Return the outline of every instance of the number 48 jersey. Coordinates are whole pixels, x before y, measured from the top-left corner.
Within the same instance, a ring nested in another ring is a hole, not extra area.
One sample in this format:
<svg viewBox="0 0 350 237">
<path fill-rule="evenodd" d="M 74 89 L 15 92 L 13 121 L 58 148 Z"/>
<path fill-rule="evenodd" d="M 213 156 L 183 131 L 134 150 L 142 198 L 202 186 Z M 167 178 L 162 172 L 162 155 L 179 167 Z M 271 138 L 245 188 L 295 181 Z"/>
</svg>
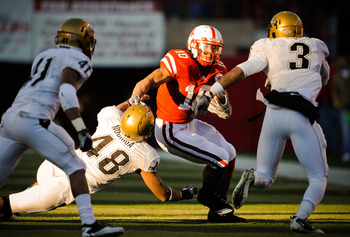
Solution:
<svg viewBox="0 0 350 237">
<path fill-rule="evenodd" d="M 64 46 L 62 45 L 56 48 L 49 49 L 40 53 L 34 60 L 32 66 L 30 78 L 23 86 L 18 93 L 15 100 L 12 105 L 11 110 L 19 112 L 21 116 L 33 118 L 48 119 L 52 120 L 58 111 L 60 104 L 58 95 L 61 82 L 61 76 L 64 69 L 69 68 L 73 69 L 81 75 L 78 84 L 78 89 L 90 76 L 92 72 L 92 67 L 91 60 L 77 48 L 69 46 Z"/>
<path fill-rule="evenodd" d="M 98 115 L 98 125 L 96 130 L 92 137 L 93 139 L 93 149 L 87 152 L 77 151 L 79 157 L 83 160 L 86 165 L 86 175 L 90 190 L 93 193 L 101 189 L 115 180 L 120 178 L 125 175 L 134 173 L 141 170 L 148 172 L 157 172 L 160 160 L 159 156 L 155 149 L 145 142 L 135 142 L 122 135 L 120 132 L 120 122 L 123 112 L 115 106 L 110 106 L 102 109 Z"/>
</svg>

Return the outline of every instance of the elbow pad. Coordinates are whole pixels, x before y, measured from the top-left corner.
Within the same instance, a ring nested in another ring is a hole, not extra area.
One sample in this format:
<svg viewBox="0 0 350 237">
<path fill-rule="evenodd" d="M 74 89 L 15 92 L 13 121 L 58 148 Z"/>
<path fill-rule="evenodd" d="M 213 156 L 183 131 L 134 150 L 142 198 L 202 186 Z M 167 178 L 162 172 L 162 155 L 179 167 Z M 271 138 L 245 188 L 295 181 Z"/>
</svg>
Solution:
<svg viewBox="0 0 350 237">
<path fill-rule="evenodd" d="M 59 99 L 63 110 L 65 111 L 72 108 L 79 108 L 79 102 L 76 94 L 76 90 L 73 85 L 72 85 L 68 83 L 62 83 L 59 89 Z"/>
</svg>

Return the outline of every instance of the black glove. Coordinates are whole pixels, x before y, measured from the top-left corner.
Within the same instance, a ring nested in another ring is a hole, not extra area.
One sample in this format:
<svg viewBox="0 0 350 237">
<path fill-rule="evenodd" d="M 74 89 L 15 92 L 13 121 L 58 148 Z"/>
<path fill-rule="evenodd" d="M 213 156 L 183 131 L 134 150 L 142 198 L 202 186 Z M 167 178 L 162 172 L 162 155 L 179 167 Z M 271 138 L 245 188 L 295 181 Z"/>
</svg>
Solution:
<svg viewBox="0 0 350 237">
<path fill-rule="evenodd" d="M 84 129 L 80 131 L 79 130 L 78 135 L 80 143 L 80 149 L 84 152 L 89 151 L 92 147 L 92 140 L 91 136 L 87 130 L 88 129 Z"/>
<path fill-rule="evenodd" d="M 209 91 L 207 91 L 201 98 L 196 105 L 196 106 L 191 116 L 191 119 L 194 119 L 200 110 L 202 110 L 201 115 L 201 117 L 203 117 L 207 111 L 212 98 L 213 98 L 213 94 Z"/>
<path fill-rule="evenodd" d="M 181 192 L 182 194 L 181 200 L 192 199 L 197 197 L 198 195 L 198 189 L 191 184 L 192 185 L 186 186 L 184 187 Z"/>
</svg>

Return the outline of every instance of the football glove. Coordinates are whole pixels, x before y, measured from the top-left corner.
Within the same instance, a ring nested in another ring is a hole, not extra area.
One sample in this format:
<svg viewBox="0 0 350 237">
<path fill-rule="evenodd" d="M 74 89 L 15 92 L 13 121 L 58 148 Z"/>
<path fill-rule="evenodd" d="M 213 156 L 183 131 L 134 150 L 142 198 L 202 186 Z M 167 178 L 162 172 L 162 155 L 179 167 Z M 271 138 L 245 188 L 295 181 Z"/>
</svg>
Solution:
<svg viewBox="0 0 350 237">
<path fill-rule="evenodd" d="M 196 105 L 195 110 L 194 108 L 193 112 L 191 116 L 191 119 L 194 119 L 200 110 L 202 110 L 201 115 L 201 117 L 203 117 L 207 111 L 211 100 L 213 98 L 213 94 L 209 91 L 207 91 L 201 98 Z"/>
<path fill-rule="evenodd" d="M 136 105 L 141 104 L 141 100 L 139 95 L 132 95 L 129 99 L 129 103 L 132 105 Z"/>
<path fill-rule="evenodd" d="M 192 199 L 197 197 L 198 195 L 198 189 L 191 184 L 192 185 L 186 186 L 181 190 L 181 194 L 182 194 L 181 200 Z"/>
<path fill-rule="evenodd" d="M 92 147 L 92 140 L 91 136 L 87 130 L 88 129 L 84 129 L 78 132 L 78 136 L 80 143 L 80 149 L 84 152 L 89 151 Z"/>
<path fill-rule="evenodd" d="M 212 99 L 208 107 L 208 111 L 211 113 L 215 114 L 219 117 L 223 119 L 227 119 L 231 116 L 232 112 L 232 107 L 228 99 L 228 95 L 226 93 L 221 97 L 225 100 L 223 101 L 216 96 Z"/>
</svg>

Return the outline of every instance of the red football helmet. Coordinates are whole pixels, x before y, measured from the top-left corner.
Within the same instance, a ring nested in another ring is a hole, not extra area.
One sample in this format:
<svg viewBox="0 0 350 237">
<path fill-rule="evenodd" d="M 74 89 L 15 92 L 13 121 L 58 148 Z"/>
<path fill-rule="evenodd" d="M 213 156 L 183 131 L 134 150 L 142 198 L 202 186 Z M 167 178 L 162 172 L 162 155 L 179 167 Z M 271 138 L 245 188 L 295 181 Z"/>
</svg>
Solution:
<svg viewBox="0 0 350 237">
<path fill-rule="evenodd" d="M 202 66 L 206 66 L 213 65 L 217 64 L 220 60 L 221 53 L 224 46 L 222 36 L 220 32 L 215 28 L 211 26 L 207 25 L 201 25 L 194 28 L 190 34 L 188 39 L 187 46 L 188 50 L 192 51 L 193 56 Z"/>
</svg>

